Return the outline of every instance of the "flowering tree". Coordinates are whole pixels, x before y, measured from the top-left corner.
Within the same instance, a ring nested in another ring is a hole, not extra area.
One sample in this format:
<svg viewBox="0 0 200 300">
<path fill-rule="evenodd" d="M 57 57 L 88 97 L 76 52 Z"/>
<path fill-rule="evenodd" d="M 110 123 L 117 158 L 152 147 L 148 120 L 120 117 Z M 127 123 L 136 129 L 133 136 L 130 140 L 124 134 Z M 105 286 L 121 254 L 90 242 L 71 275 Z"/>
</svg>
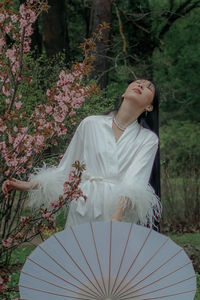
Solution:
<svg viewBox="0 0 200 300">
<path fill-rule="evenodd" d="M 58 79 L 54 87 L 46 91 L 46 103 L 35 106 L 29 114 L 25 111 L 23 100 L 23 94 L 19 92 L 19 87 L 25 82 L 31 84 L 32 78 L 25 75 L 24 69 L 27 67 L 25 63 L 25 57 L 30 50 L 31 38 L 33 31 L 33 25 L 40 13 L 48 9 L 48 5 L 47 1 L 39 0 L 27 0 L 26 3 L 21 5 L 18 13 L 13 11 L 12 1 L 4 0 L 0 5 L 0 75 L 1 109 L 0 123 L 1 177 L 1 184 L 8 176 L 26 180 L 33 167 L 40 162 L 41 155 L 45 149 L 51 145 L 55 145 L 60 137 L 66 134 L 69 124 L 74 124 L 75 110 L 80 107 L 87 97 L 98 91 L 96 84 L 89 82 L 88 75 L 91 71 L 94 58 L 95 46 L 95 40 L 100 38 L 103 30 L 108 26 L 105 24 L 100 25 L 98 32 L 84 42 L 81 46 L 83 50 L 83 61 L 73 65 L 70 71 L 65 70 L 61 70 Z M 12 251 L 17 247 L 23 243 L 29 241 L 45 230 L 53 230 L 55 226 L 55 214 L 68 202 L 79 197 L 83 194 L 78 187 L 80 182 L 80 176 L 84 166 L 76 161 L 67 181 L 64 185 L 64 195 L 54 201 L 49 209 L 45 208 L 41 208 L 30 216 L 23 216 L 21 212 L 24 206 L 26 196 L 21 192 L 13 191 L 5 196 L 2 192 L 0 198 L 0 218 L 1 228 L 0 257 L 1 264 L 0 274 L 1 292 L 6 290 L 9 277 L 9 262 Z"/>
</svg>

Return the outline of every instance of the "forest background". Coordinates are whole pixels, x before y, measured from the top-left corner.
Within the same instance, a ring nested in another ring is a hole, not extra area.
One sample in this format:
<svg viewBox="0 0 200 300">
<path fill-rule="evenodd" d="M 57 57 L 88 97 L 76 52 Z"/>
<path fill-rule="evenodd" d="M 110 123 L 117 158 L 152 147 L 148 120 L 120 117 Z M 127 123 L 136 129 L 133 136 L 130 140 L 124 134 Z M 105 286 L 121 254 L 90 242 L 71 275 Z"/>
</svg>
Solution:
<svg viewBox="0 0 200 300">
<path fill-rule="evenodd" d="M 47 100 L 46 93 L 48 89 L 53 90 L 61 69 L 70 70 L 73 64 L 83 60 L 80 44 L 84 43 L 102 22 L 107 22 L 110 26 L 103 32 L 101 41 L 96 40 L 97 48 L 94 52 L 95 58 L 94 69 L 88 78 L 94 82 L 98 82 L 100 90 L 85 101 L 76 113 L 74 122 L 68 126 L 67 134 L 63 135 L 59 138 L 59 146 L 55 143 L 42 151 L 35 161 L 35 167 L 41 166 L 44 161 L 48 164 L 57 164 L 72 136 L 76 127 L 83 118 L 88 115 L 104 113 L 115 107 L 128 82 L 137 78 L 148 78 L 155 81 L 160 89 L 160 118 L 161 188 L 161 198 L 163 206 L 163 214 L 161 224 L 161 231 L 188 232 L 199 232 L 200 226 L 200 162 L 199 158 L 200 148 L 200 129 L 199 118 L 200 108 L 199 97 L 200 87 L 199 83 L 200 75 L 200 1 L 194 0 L 122 0 L 118 1 L 104 0 L 48 0 L 49 7 L 47 12 L 42 12 L 35 22 L 30 51 L 24 56 L 26 76 L 33 79 L 22 82 L 18 90 L 23 96 L 23 109 L 27 114 L 32 111 L 35 106 L 45 104 Z M 20 209 L 17 213 L 17 205 L 8 210 L 2 218 L 4 227 L 4 238 L 8 238 L 16 219 L 23 215 L 29 216 L 30 212 L 26 208 L 24 194 L 18 193 L 11 196 L 20 199 Z M 10 174 L 6 173 L 4 157 L 1 156 L 2 181 Z M 13 10 L 19 11 L 19 5 L 26 1 L 20 0 L 14 0 Z M 18 179 L 27 179 L 32 168 L 27 168 L 27 173 L 18 175 Z M 15 260 L 11 254 L 12 250 L 6 254 L 6 262 Z M 4 100 L 0 105 L 1 117 L 5 111 Z M 61 213 L 60 220 L 55 224 L 62 227 L 64 221 Z M 7 43 L 11 48 L 13 42 L 7 34 Z"/>
<path fill-rule="evenodd" d="M 94 32 L 98 24 L 104 21 L 110 24 L 110 29 L 104 33 L 103 40 L 97 44 L 96 62 L 92 77 L 97 79 L 101 87 L 101 93 L 86 102 L 77 114 L 77 123 L 86 115 L 101 113 L 113 108 L 126 87 L 128 81 L 141 77 L 153 79 L 160 88 L 160 136 L 161 158 L 161 185 L 163 209 L 163 223 L 185 227 L 199 228 L 200 212 L 200 190 L 199 173 L 200 162 L 199 158 L 200 148 L 199 124 L 200 104 L 199 98 L 200 90 L 200 61 L 199 57 L 200 49 L 200 1 L 194 0 L 151 0 L 147 1 L 135 0 L 112 1 L 72 0 L 65 0 L 55 1 L 48 1 L 51 8 L 39 18 L 35 25 L 32 41 L 32 48 L 34 52 L 34 60 L 33 71 L 39 83 L 36 91 L 34 86 L 27 89 L 27 101 L 30 105 L 36 101 L 43 101 L 39 91 L 52 83 L 60 67 L 70 68 L 72 62 L 82 59 L 79 45 Z M 55 149 L 61 154 L 64 149 Z"/>
</svg>

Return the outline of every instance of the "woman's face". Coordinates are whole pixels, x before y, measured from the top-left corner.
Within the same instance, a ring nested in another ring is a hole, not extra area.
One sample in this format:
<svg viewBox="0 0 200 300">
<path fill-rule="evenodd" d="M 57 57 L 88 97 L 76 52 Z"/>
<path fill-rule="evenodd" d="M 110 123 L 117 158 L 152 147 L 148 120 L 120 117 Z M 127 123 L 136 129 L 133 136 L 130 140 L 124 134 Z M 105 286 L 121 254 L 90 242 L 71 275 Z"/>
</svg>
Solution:
<svg viewBox="0 0 200 300">
<path fill-rule="evenodd" d="M 130 84 L 129 85 L 126 90 L 122 96 L 122 98 L 123 96 L 125 101 L 134 101 L 135 104 L 137 104 L 137 106 L 143 108 L 152 107 L 151 111 L 153 108 L 153 106 L 151 104 L 153 100 L 155 93 L 155 89 L 154 85 L 150 81 L 143 79 L 139 79 L 135 81 L 134 81 Z"/>
</svg>

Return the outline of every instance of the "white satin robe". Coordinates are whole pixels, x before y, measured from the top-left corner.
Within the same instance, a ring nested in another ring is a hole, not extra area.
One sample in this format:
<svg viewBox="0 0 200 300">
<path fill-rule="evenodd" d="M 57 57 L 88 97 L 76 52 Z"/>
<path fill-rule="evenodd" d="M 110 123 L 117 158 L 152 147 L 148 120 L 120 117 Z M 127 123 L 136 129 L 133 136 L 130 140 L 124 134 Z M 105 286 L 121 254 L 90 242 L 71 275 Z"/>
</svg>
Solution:
<svg viewBox="0 0 200 300">
<path fill-rule="evenodd" d="M 155 215 L 153 208 L 159 215 L 161 208 L 160 202 L 153 189 L 149 184 L 149 180 L 158 145 L 158 137 L 151 131 L 142 127 L 137 120 L 128 126 L 116 143 L 112 125 L 113 116 L 109 115 L 104 116 L 91 116 L 84 119 L 78 127 L 58 167 L 46 168 L 39 169 L 36 175 L 31 175 L 31 180 L 38 180 L 40 183 L 40 188 L 30 192 L 30 205 L 39 205 L 43 202 L 46 206 L 52 201 L 59 198 L 58 197 L 62 192 L 62 187 L 67 178 L 72 165 L 77 160 L 86 164 L 86 170 L 82 175 L 81 189 L 87 197 L 86 202 L 81 196 L 77 201 L 73 200 L 70 206 L 66 225 L 74 225 L 92 221 L 106 221 L 110 219 L 116 208 L 120 199 L 129 199 L 127 206 L 125 210 L 124 220 L 139 223 L 145 225 L 149 222 L 151 226 Z M 124 208 L 126 207 L 125 201 L 122 201 Z"/>
</svg>

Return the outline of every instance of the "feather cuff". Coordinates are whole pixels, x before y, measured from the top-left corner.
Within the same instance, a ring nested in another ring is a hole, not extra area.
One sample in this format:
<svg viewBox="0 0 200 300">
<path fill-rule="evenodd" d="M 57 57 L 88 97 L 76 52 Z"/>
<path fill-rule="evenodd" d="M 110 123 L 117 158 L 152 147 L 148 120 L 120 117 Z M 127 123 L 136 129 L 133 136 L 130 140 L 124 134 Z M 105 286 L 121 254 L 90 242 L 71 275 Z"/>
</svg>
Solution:
<svg viewBox="0 0 200 300">
<path fill-rule="evenodd" d="M 44 204 L 44 207 L 49 207 L 51 202 L 55 200 L 58 200 L 60 195 L 63 195 L 63 185 L 66 180 L 66 174 L 56 167 L 48 167 L 45 165 L 41 168 L 39 168 L 35 169 L 35 174 L 31 174 L 30 178 L 30 181 L 36 181 L 40 184 L 39 185 L 37 189 L 31 190 L 29 192 L 29 206 L 37 208 Z"/>
<path fill-rule="evenodd" d="M 120 184 L 116 190 L 111 201 L 110 212 L 111 217 L 115 211 L 120 205 L 124 211 L 124 215 L 123 216 L 122 221 L 137 223 L 142 225 L 151 227 L 157 223 L 160 219 L 162 211 L 162 206 L 159 197 L 155 193 L 154 189 L 149 184 L 145 189 L 141 182 L 133 185 Z"/>
</svg>

